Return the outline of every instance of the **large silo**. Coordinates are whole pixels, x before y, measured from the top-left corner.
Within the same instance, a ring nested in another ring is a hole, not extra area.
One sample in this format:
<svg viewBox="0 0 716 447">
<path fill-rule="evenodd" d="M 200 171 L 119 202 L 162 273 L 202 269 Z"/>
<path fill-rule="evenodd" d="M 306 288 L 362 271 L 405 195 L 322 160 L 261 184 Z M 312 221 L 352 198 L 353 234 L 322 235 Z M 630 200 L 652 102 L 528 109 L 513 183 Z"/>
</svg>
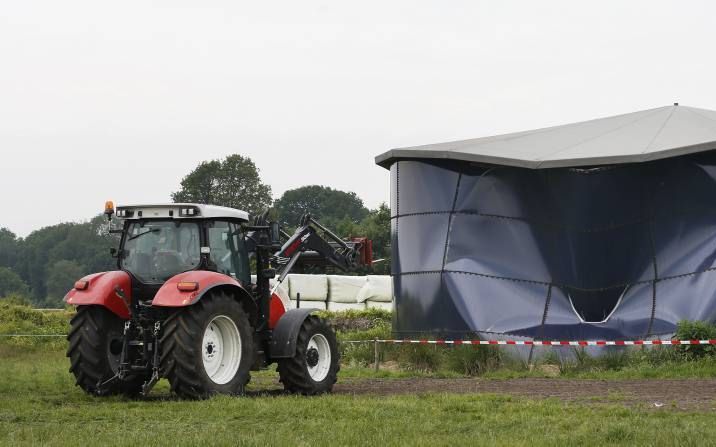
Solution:
<svg viewBox="0 0 716 447">
<path fill-rule="evenodd" d="M 716 321 L 716 112 L 676 105 L 585 122 L 493 137 L 391 150 L 377 157 L 375 162 L 391 171 L 391 196 L 394 291 L 396 306 L 394 329 L 400 337 L 429 333 L 458 337 L 470 336 L 590 339 L 622 339 L 670 335 L 681 319 Z"/>
</svg>

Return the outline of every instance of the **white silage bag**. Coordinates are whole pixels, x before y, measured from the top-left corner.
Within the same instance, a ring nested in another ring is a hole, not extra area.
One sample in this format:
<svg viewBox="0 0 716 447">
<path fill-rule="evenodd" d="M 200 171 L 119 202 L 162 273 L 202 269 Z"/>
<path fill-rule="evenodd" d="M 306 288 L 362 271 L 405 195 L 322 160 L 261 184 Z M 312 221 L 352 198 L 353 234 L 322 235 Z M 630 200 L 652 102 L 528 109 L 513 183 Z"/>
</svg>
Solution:
<svg viewBox="0 0 716 447">
<path fill-rule="evenodd" d="M 357 295 L 366 283 L 366 276 L 360 276 L 327 275 L 328 285 L 328 292 L 329 302 L 342 303 L 357 303 Z"/>
<path fill-rule="evenodd" d="M 300 304 L 300 308 L 305 309 L 310 309 L 327 310 L 326 302 L 322 301 L 305 301 L 301 298 Z M 291 300 L 291 308 L 297 308 L 297 300 Z"/>
<path fill-rule="evenodd" d="M 332 311 L 336 311 L 336 312 L 340 311 L 351 310 L 362 310 L 366 309 L 366 303 L 350 303 L 332 302 L 328 302 L 327 310 Z"/>
<path fill-rule="evenodd" d="M 299 292 L 301 302 L 306 301 L 326 301 L 328 298 L 328 283 L 326 275 L 292 274 L 288 275 L 288 287 L 291 300 L 296 300 Z"/>
<path fill-rule="evenodd" d="M 364 303 L 366 304 L 366 308 L 370 309 L 375 308 L 384 310 L 388 311 L 392 311 L 393 309 L 393 304 L 394 303 L 390 302 L 367 301 Z"/>
<path fill-rule="evenodd" d="M 358 302 L 363 302 L 368 301 L 388 303 L 392 302 L 393 294 L 392 277 L 388 275 L 368 275 L 365 285 L 358 294 L 357 299 Z"/>
</svg>

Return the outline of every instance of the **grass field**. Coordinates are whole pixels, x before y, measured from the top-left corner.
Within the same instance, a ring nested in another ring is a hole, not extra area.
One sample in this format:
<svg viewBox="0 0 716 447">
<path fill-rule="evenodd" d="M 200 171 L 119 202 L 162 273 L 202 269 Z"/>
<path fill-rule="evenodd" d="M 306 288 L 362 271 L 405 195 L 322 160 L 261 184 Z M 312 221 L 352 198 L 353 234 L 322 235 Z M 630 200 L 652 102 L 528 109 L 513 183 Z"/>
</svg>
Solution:
<svg viewBox="0 0 716 447">
<path fill-rule="evenodd" d="M 716 445 L 716 414 L 709 412 L 688 412 L 624 406 L 615 395 L 605 403 L 582 404 L 568 403 L 553 399 L 533 400 L 500 395 L 487 395 L 430 393 L 398 396 L 333 395 L 310 398 L 255 392 L 276 386 L 274 376 L 268 372 L 257 373 L 250 397 L 216 397 L 206 401 L 179 401 L 169 395 L 166 383 L 160 383 L 151 397 L 145 400 L 131 400 L 120 397 L 98 398 L 85 395 L 73 384 L 63 352 L 58 349 L 0 346 L 0 442 L 6 445 L 30 444 L 71 445 L 103 444 L 122 445 L 194 445 L 205 444 L 242 445 L 572 445 L 596 444 L 665 445 Z M 341 378 L 360 378 L 370 373 L 364 369 L 348 368 Z M 391 377 L 391 372 L 382 372 L 383 377 Z"/>
<path fill-rule="evenodd" d="M 465 347 L 448 351 L 444 347 L 426 346 L 386 347 L 382 357 L 391 361 L 376 374 L 368 365 L 372 358 L 372 345 L 344 347 L 344 364 L 339 381 L 340 393 L 311 398 L 282 395 L 274 371 L 255 372 L 246 397 L 217 397 L 204 401 L 179 401 L 170 394 L 165 380 L 159 383 L 149 398 L 134 401 L 123 397 L 97 398 L 83 394 L 68 372 L 68 362 L 64 355 L 64 338 L 19 338 L 0 341 L 0 445 L 203 445 L 539 445 L 716 445 L 716 402 L 713 390 L 705 389 L 697 407 L 666 403 L 656 409 L 648 392 L 634 400 L 612 391 L 575 400 L 550 393 L 550 384 L 565 384 L 576 388 L 605 381 L 646 380 L 629 386 L 638 388 L 652 379 L 694 379 L 686 385 L 716 385 L 702 380 L 716 377 L 716 358 L 708 356 L 688 359 L 672 348 L 609 355 L 596 359 L 578 355 L 576 363 L 563 364 L 548 354 L 535 368 L 505 358 L 495 349 Z M 0 304 L 0 333 L 64 333 L 70 312 L 41 313 L 25 307 Z M 341 339 L 370 339 L 390 331 L 385 314 L 354 315 L 340 316 L 336 321 Z M 444 392 L 448 383 L 472 385 L 478 381 L 509 384 L 516 378 L 523 387 L 542 377 L 553 377 L 548 381 L 533 382 L 547 390 L 542 395 L 527 397 L 503 389 L 496 395 L 458 389 L 455 394 Z M 414 385 L 422 378 L 432 384 L 431 391 L 390 392 L 408 380 Z M 380 395 L 369 391 L 375 382 L 389 391 Z M 368 392 L 354 392 L 364 384 Z M 692 388 L 691 394 L 700 396 L 700 390 Z"/>
</svg>

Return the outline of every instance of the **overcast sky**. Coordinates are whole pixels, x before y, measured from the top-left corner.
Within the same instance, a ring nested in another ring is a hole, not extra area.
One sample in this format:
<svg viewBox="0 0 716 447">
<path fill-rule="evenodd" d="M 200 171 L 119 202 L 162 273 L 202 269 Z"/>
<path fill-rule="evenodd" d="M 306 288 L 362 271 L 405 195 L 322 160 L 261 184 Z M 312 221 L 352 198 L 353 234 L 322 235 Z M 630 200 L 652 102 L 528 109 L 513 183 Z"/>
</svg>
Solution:
<svg viewBox="0 0 716 447">
<path fill-rule="evenodd" d="M 370 208 L 389 199 L 389 175 L 374 164 L 374 157 L 390 148 L 490 135 L 577 121 L 675 103 L 716 110 L 716 4 L 711 1 L 503 1 L 290 1 L 282 2 L 196 1 L 136 2 L 0 0 L 0 224 L 23 236 L 45 225 L 86 219 L 101 211 L 107 198 L 120 203 L 168 201 L 182 178 L 201 161 L 239 153 L 253 158 L 277 198 L 284 190 L 308 184 L 321 184 L 356 192 Z"/>
</svg>

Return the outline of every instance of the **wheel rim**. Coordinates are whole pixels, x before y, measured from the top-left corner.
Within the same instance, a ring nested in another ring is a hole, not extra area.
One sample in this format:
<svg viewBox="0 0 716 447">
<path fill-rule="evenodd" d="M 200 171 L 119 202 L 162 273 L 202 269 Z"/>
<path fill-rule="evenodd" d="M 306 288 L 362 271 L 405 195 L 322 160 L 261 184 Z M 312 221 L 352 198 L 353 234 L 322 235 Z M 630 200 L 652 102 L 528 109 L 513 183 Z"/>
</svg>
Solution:
<svg viewBox="0 0 716 447">
<path fill-rule="evenodd" d="M 240 366 L 242 351 L 242 345 L 241 336 L 236 325 L 230 317 L 220 315 L 213 318 L 207 326 L 202 341 L 202 358 L 204 367 L 207 375 L 215 384 L 225 384 L 231 381 L 235 376 Z"/>
<path fill-rule="evenodd" d="M 325 379 L 330 369 L 331 363 L 331 355 L 330 346 L 325 336 L 321 334 L 314 334 L 309 340 L 306 353 L 306 362 L 309 374 L 314 381 L 319 382 Z"/>
</svg>

